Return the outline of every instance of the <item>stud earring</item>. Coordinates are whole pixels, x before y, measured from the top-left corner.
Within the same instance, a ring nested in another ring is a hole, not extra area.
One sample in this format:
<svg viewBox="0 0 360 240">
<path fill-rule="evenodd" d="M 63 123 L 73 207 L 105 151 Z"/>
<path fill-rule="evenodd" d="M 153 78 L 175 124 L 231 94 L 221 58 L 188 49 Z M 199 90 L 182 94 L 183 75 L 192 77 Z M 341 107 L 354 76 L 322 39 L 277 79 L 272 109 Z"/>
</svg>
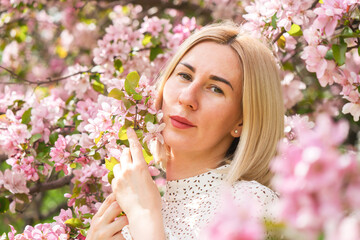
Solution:
<svg viewBox="0 0 360 240">
<path fill-rule="evenodd" d="M 234 134 L 238 134 L 238 130 L 233 131 L 236 133 Z"/>
</svg>

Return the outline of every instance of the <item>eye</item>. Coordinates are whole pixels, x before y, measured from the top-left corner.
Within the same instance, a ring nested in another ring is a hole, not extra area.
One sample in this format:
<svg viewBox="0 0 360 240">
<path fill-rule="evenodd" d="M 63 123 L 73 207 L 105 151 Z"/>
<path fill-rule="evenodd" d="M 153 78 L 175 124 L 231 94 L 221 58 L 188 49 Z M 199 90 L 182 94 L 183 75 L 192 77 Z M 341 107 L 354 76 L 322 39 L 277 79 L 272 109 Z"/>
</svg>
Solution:
<svg viewBox="0 0 360 240">
<path fill-rule="evenodd" d="M 191 80 L 191 75 L 190 75 L 186 73 L 178 73 L 179 76 L 183 79 L 187 81 L 191 81 L 192 79 Z"/>
<path fill-rule="evenodd" d="M 220 94 L 224 94 L 223 90 L 220 88 L 214 85 L 213 84 L 210 88 L 212 92 Z"/>
</svg>

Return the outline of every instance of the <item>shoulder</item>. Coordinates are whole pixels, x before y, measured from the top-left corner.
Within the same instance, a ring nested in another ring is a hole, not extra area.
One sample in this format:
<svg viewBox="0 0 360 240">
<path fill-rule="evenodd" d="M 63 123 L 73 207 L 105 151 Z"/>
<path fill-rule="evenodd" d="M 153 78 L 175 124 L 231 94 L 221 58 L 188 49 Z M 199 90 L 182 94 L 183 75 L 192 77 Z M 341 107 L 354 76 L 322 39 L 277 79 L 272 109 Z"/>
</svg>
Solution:
<svg viewBox="0 0 360 240">
<path fill-rule="evenodd" d="M 245 204 L 249 204 L 249 199 L 258 207 L 259 213 L 265 217 L 273 218 L 273 209 L 275 208 L 279 198 L 275 192 L 269 188 L 255 181 L 246 181 L 238 181 L 233 184 L 233 195 L 236 202 L 241 205 Z"/>
<path fill-rule="evenodd" d="M 278 196 L 274 191 L 267 187 L 255 181 L 238 181 L 233 184 L 233 187 L 235 196 L 238 195 L 242 196 L 245 195 L 252 197 L 254 197 L 260 202 L 273 202 L 278 200 Z"/>
</svg>

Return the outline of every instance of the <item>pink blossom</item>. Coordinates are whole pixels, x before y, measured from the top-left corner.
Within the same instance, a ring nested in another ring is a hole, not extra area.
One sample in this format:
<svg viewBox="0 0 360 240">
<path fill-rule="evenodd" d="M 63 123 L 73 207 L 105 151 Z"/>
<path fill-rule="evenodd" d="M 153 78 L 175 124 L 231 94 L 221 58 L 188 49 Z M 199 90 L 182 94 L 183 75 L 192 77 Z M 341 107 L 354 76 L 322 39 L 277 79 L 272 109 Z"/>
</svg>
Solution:
<svg viewBox="0 0 360 240">
<path fill-rule="evenodd" d="M 221 208 L 216 216 L 204 230 L 203 234 L 200 239 L 213 240 L 221 239 L 226 240 L 259 240 L 264 238 L 264 231 L 262 223 L 259 218 L 253 216 L 256 211 L 256 207 L 253 200 L 249 199 L 246 207 L 240 208 L 234 203 L 233 197 L 230 192 L 225 192 L 223 202 Z"/>
<path fill-rule="evenodd" d="M 61 135 L 60 134 L 56 142 L 55 143 L 53 148 L 51 148 L 50 154 L 51 158 L 50 160 L 55 162 L 56 171 L 58 171 L 63 170 L 66 175 L 68 174 L 68 168 L 66 165 L 67 158 L 71 155 L 70 154 L 66 149 L 67 145 L 67 142 L 65 138 Z"/>
<path fill-rule="evenodd" d="M 323 45 L 320 45 L 315 47 L 313 46 L 306 46 L 302 55 L 301 58 L 305 60 L 307 70 L 311 72 L 316 72 L 317 77 L 319 78 L 323 77 L 325 71 L 327 67 L 327 62 L 324 58 L 328 49 L 329 48 Z"/>
<path fill-rule="evenodd" d="M 160 174 L 159 168 L 158 170 L 157 168 L 153 166 L 149 166 L 148 168 L 151 176 L 156 176 Z"/>
<path fill-rule="evenodd" d="M 22 45 L 18 44 L 17 41 L 12 41 L 11 43 L 6 45 L 5 49 L 3 51 L 2 55 L 2 59 L 1 64 L 5 66 L 13 69 L 17 69 L 20 65 L 19 56 L 19 52 L 21 51 Z"/>
<path fill-rule="evenodd" d="M 155 16 L 156 17 L 148 18 L 147 15 L 144 19 L 144 21 L 141 26 L 141 31 L 151 33 L 152 36 L 156 37 L 163 31 L 165 32 L 170 29 L 169 22 L 168 20 L 164 19 L 159 19 L 159 18 Z M 168 29 L 165 29 L 166 28 Z"/>
<path fill-rule="evenodd" d="M 343 219 L 339 222 L 334 221 L 333 225 L 328 226 L 326 230 L 327 230 L 325 234 L 328 236 L 326 239 L 331 240 L 336 240 L 340 239 L 345 240 L 356 240 L 360 239 L 360 217 L 358 213 L 351 216 L 347 217 Z"/>
<path fill-rule="evenodd" d="M 343 187 L 348 185 L 344 183 L 345 179 L 351 179 L 355 172 L 359 175 L 359 169 L 354 154 L 342 154 L 337 148 L 345 139 L 350 126 L 345 122 L 341 121 L 335 124 L 327 115 L 318 115 L 315 128 L 311 129 L 295 125 L 294 130 L 297 136 L 295 140 L 291 142 L 281 142 L 278 149 L 279 155 L 272 163 L 272 170 L 276 173 L 273 182 L 276 189 L 281 194 L 281 213 L 283 220 L 287 221 L 290 225 L 304 232 L 308 239 L 312 239 L 320 231 L 324 231 L 327 225 L 334 221 L 340 220 L 346 212 L 343 206 L 353 206 L 348 204 L 349 200 L 343 197 Z M 358 194 L 359 190 L 353 193 Z"/>
<path fill-rule="evenodd" d="M 82 74 L 78 74 L 69 78 L 66 82 L 64 87 L 66 91 L 72 92 L 74 91 L 79 98 L 82 99 L 86 93 L 91 87 L 88 73 L 84 73 Z M 88 69 L 87 67 L 76 64 L 77 65 L 68 68 L 68 75 L 74 74 L 83 71 L 87 71 Z"/>
<path fill-rule="evenodd" d="M 347 103 L 343 106 L 342 111 L 345 115 L 346 114 L 350 113 L 353 117 L 355 122 L 359 121 L 360 113 L 360 104 L 358 103 L 354 103 L 351 102 Z"/>
<path fill-rule="evenodd" d="M 163 144 L 164 142 L 163 135 L 162 137 L 161 133 L 165 127 L 165 123 L 158 124 L 154 124 L 150 122 L 147 122 L 146 127 L 149 132 L 144 134 L 145 136 L 143 140 L 143 142 L 148 142 L 152 140 L 152 139 L 156 139 L 161 143 Z"/>
<path fill-rule="evenodd" d="M 61 209 L 59 215 L 53 218 L 58 224 L 64 227 L 66 227 L 65 222 L 67 220 L 72 218 L 72 213 L 71 209 L 66 209 L 68 210 Z"/>
<path fill-rule="evenodd" d="M 7 169 L 6 169 L 3 174 L 0 170 L 0 186 L 2 185 L 12 193 L 24 193 L 28 194 L 29 190 L 26 185 L 26 177 L 24 173 L 23 172 Z"/>
<path fill-rule="evenodd" d="M 287 73 L 283 79 L 281 83 L 283 91 L 284 104 L 287 109 L 291 108 L 292 107 L 303 98 L 303 94 L 302 94 L 301 90 L 304 90 L 307 86 L 302 82 L 299 79 L 295 78 L 295 75 L 291 73 Z"/>
<path fill-rule="evenodd" d="M 89 120 L 88 119 L 89 123 L 89 124 L 84 127 L 84 130 L 88 131 L 90 134 L 89 133 L 89 138 L 94 139 L 98 138 L 100 136 L 101 132 L 101 130 L 100 130 L 98 121 L 90 119 Z"/>
<path fill-rule="evenodd" d="M 337 21 L 341 18 L 342 14 L 346 12 L 347 8 L 350 4 L 350 2 L 342 0 L 326 0 L 322 5 L 321 3 L 320 7 L 315 9 L 314 11 L 318 16 L 312 25 L 319 29 L 324 29 L 327 36 L 331 36 L 334 32 L 335 29 L 337 25 Z"/>
</svg>

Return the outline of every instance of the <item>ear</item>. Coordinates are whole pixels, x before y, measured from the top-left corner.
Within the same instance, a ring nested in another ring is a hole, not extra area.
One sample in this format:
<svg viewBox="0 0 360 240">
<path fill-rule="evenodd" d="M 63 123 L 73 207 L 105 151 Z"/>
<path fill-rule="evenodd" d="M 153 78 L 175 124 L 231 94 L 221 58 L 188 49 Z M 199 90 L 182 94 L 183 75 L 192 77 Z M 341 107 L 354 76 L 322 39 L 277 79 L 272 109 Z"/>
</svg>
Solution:
<svg viewBox="0 0 360 240">
<path fill-rule="evenodd" d="M 243 125 L 242 120 L 233 128 L 232 132 L 231 130 L 231 135 L 235 138 L 237 138 L 241 136 L 242 128 Z"/>
</svg>

